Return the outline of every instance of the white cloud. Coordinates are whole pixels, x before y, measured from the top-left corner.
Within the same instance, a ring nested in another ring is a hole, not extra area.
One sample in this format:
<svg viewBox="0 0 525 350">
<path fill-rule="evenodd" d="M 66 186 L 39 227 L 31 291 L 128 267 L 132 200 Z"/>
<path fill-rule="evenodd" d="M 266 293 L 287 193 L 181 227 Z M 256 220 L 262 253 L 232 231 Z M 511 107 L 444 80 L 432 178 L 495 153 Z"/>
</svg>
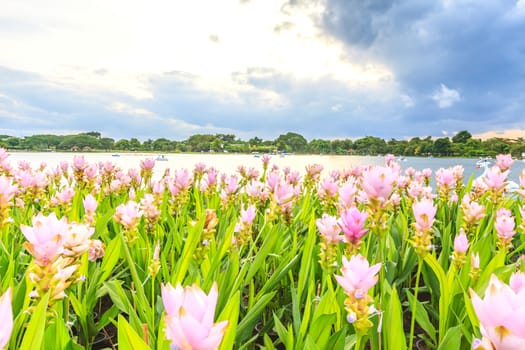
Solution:
<svg viewBox="0 0 525 350">
<path fill-rule="evenodd" d="M 445 84 L 441 84 L 439 90 L 435 91 L 433 95 L 432 94 L 432 99 L 435 101 L 439 108 L 444 109 L 452 107 L 455 103 L 460 101 L 461 97 L 459 91 L 453 89 L 449 89 Z"/>
<path fill-rule="evenodd" d="M 338 112 L 342 110 L 343 106 L 340 104 L 336 104 L 332 106 L 331 109 L 334 112 Z"/>
<path fill-rule="evenodd" d="M 413 98 L 408 95 L 404 94 L 402 94 L 401 97 L 401 99 L 405 107 L 409 108 L 413 107 L 415 103 L 414 102 Z"/>
<path fill-rule="evenodd" d="M 316 23 L 324 9 L 321 1 L 283 11 L 286 0 L 254 0 L 243 4 L 236 0 L 213 1 L 205 0 L 183 1 L 158 0 L 154 4 L 146 0 L 133 1 L 115 0 L 111 1 L 97 0 L 81 3 L 64 0 L 38 1 L 5 0 L 2 5 L 2 15 L 35 30 L 20 31 L 13 35 L 0 35 L 0 47 L 4 48 L 0 57 L 0 65 L 37 73 L 52 81 L 102 91 L 124 92 L 136 98 L 154 98 L 145 77 L 176 70 L 199 76 L 198 88 L 204 91 L 221 91 L 227 94 L 245 91 L 246 86 L 231 81 L 231 73 L 245 71 L 251 67 L 268 67 L 299 80 L 318 80 L 328 77 L 341 82 L 350 87 L 384 84 L 394 76 L 384 64 L 368 62 L 360 63 L 350 61 L 342 43 L 326 37 Z M 277 32 L 275 28 L 284 23 L 292 23 Z M 96 74 L 102 70 L 107 74 Z M 272 95 L 271 100 L 280 99 Z"/>
<path fill-rule="evenodd" d="M 153 116 L 154 114 L 146 109 L 134 107 L 122 102 L 115 102 L 108 107 L 109 110 L 121 113 L 136 115 Z"/>
</svg>

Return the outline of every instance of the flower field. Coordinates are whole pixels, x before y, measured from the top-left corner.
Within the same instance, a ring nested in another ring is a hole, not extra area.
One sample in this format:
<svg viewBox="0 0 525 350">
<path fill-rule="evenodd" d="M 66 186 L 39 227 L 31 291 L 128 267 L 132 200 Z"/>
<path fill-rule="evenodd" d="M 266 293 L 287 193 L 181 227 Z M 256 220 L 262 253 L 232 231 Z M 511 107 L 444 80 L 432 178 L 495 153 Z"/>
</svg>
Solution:
<svg viewBox="0 0 525 350">
<path fill-rule="evenodd" d="M 481 179 L 463 173 L 461 166 L 447 169 L 403 169 L 388 155 L 384 166 L 353 167 L 326 174 L 318 164 L 307 165 L 302 173 L 274 166 L 270 156 L 262 156 L 260 169 L 239 167 L 235 174 L 220 174 L 212 165 L 196 164 L 194 169 L 171 169 L 160 176 L 153 176 L 155 161 L 146 157 L 136 167 L 125 172 L 109 161 L 91 165 L 80 156 L 55 168 L 10 162 L 8 153 L 0 148 L 0 348 L 30 350 L 45 349 L 383 349 L 525 349 L 525 170 L 520 174 L 520 185 L 506 180 L 514 161 L 509 155 L 500 155 Z"/>
</svg>

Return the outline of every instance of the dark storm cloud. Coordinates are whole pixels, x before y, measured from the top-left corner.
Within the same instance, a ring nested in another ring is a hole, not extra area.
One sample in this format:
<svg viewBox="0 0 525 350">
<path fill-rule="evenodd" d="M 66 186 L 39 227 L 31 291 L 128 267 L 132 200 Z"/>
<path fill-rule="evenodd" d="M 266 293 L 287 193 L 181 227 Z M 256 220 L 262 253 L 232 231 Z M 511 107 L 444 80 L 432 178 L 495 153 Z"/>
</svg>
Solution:
<svg viewBox="0 0 525 350">
<path fill-rule="evenodd" d="M 349 51 L 358 50 L 363 58 L 383 61 L 392 69 L 401 89 L 415 100 L 415 107 L 404 112 L 404 119 L 409 123 L 431 122 L 444 128 L 467 128 L 475 132 L 485 131 L 495 127 L 504 128 L 525 127 L 521 116 L 525 114 L 524 96 L 525 76 L 525 14 L 517 11 L 516 2 L 488 1 L 477 2 L 469 1 L 368 1 L 328 0 L 322 23 L 325 32 L 345 42 Z M 461 100 L 449 108 L 439 108 L 431 98 L 442 84 L 461 93 Z"/>
<path fill-rule="evenodd" d="M 378 22 L 380 22 L 382 16 L 384 16 L 393 5 L 393 1 L 387 0 L 328 0 L 326 10 L 323 15 L 323 23 L 326 28 L 336 36 L 342 38 L 351 45 L 368 46 L 373 42 L 379 33 L 381 26 Z"/>
</svg>

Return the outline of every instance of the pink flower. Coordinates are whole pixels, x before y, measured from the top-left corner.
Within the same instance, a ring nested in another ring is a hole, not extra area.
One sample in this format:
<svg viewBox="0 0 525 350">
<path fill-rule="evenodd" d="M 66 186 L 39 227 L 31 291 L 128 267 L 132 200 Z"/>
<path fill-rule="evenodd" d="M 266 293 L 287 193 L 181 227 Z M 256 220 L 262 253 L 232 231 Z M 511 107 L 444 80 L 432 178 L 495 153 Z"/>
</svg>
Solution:
<svg viewBox="0 0 525 350">
<path fill-rule="evenodd" d="M 83 253 L 88 250 L 91 244 L 90 238 L 94 232 L 94 228 L 88 226 L 83 224 L 72 223 L 68 225 L 68 229 L 63 238 L 64 255 L 75 256 L 81 255 Z"/>
<path fill-rule="evenodd" d="M 84 170 L 84 174 L 86 178 L 86 179 L 91 180 L 95 179 L 95 178 L 97 174 L 97 166 L 94 164 L 89 164 Z"/>
<path fill-rule="evenodd" d="M 88 259 L 93 262 L 97 260 L 98 259 L 103 257 L 105 252 L 105 246 L 103 242 L 97 239 L 98 240 L 92 240 L 90 246 L 88 250 Z"/>
<path fill-rule="evenodd" d="M 343 265 L 341 269 L 342 276 L 336 275 L 334 276 L 338 282 L 348 295 L 352 295 L 356 298 L 359 299 L 365 296 L 368 292 L 368 290 L 376 284 L 378 280 L 377 274 L 381 267 L 381 263 L 371 266 L 369 264 L 365 257 L 359 254 L 351 257 L 349 262 L 344 255 L 342 259 Z"/>
<path fill-rule="evenodd" d="M 339 243 L 343 237 L 340 234 L 341 230 L 336 217 L 324 213 L 321 218 L 316 220 L 316 225 L 319 231 L 326 241 L 332 243 Z"/>
<path fill-rule="evenodd" d="M 225 182 L 225 192 L 228 194 L 234 194 L 237 190 L 239 185 L 237 176 L 233 175 L 228 178 L 227 182 Z"/>
<path fill-rule="evenodd" d="M 0 179 L 0 208 L 4 208 L 9 206 L 9 203 L 12 199 L 14 195 L 17 191 L 17 187 L 13 185 L 12 180 L 9 178 L 1 174 Z"/>
<path fill-rule="evenodd" d="M 493 346 L 497 349 L 515 349 L 517 350 L 525 348 L 525 290 L 521 289 L 519 292 L 515 292 L 512 288 L 502 282 L 494 275 L 492 275 L 484 297 L 482 300 L 471 288 L 470 292 L 473 306 L 480 323 L 481 332 L 483 336 L 489 339 Z"/>
<path fill-rule="evenodd" d="M 324 168 L 321 164 L 310 164 L 305 167 L 307 175 L 308 176 L 315 180 L 317 180 L 319 177 L 321 173 Z"/>
<path fill-rule="evenodd" d="M 437 170 L 435 174 L 438 187 L 451 188 L 454 183 L 455 179 L 453 170 L 441 168 Z"/>
<path fill-rule="evenodd" d="M 398 206 L 400 204 L 401 200 L 401 195 L 400 197 L 399 193 L 396 192 L 392 194 L 390 198 L 391 202 L 396 206 Z"/>
<path fill-rule="evenodd" d="M 342 206 L 347 207 L 351 207 L 354 203 L 357 192 L 357 188 L 355 184 L 355 180 L 351 179 L 350 179 L 342 185 L 339 190 L 339 201 Z"/>
<path fill-rule="evenodd" d="M 416 222 L 415 224 L 416 230 L 422 232 L 426 232 L 431 230 L 436 212 L 436 208 L 431 200 L 425 199 L 420 201 L 413 204 L 413 211 Z"/>
<path fill-rule="evenodd" d="M 189 188 L 192 184 L 192 179 L 188 170 L 186 169 L 182 169 L 184 170 L 175 171 L 174 176 L 174 185 L 180 190 L 184 190 L 189 189 Z"/>
<path fill-rule="evenodd" d="M 274 192 L 274 197 L 276 201 L 279 205 L 287 207 L 291 206 L 291 202 L 293 198 L 294 194 L 294 190 L 293 186 L 289 184 L 284 181 L 279 181 L 279 182 L 276 186 Z"/>
<path fill-rule="evenodd" d="M 516 293 L 520 293 L 521 291 L 525 291 L 525 273 L 520 271 L 519 271 L 512 274 L 509 281 L 509 285 L 514 292 Z"/>
<path fill-rule="evenodd" d="M 508 173 L 508 171 L 502 172 L 499 167 L 494 166 L 496 167 L 489 168 L 487 172 L 485 177 L 483 179 L 488 188 L 492 190 L 497 191 L 503 188 L 504 188 Z"/>
<path fill-rule="evenodd" d="M 241 222 L 244 224 L 248 226 L 252 224 L 256 216 L 256 209 L 254 205 L 250 205 L 245 209 L 247 210 L 241 209 L 240 215 L 241 213 Z"/>
<path fill-rule="evenodd" d="M 515 225 L 514 219 L 507 210 L 499 210 L 497 213 L 497 217 L 494 224 L 499 237 L 506 241 L 511 240 L 515 233 L 514 229 Z"/>
<path fill-rule="evenodd" d="M 275 172 L 271 171 L 273 172 L 268 173 L 266 177 L 266 181 L 271 191 L 274 191 L 275 188 L 280 179 L 280 177 L 279 173 Z"/>
<path fill-rule="evenodd" d="M 326 178 L 320 183 L 320 187 L 317 192 L 319 196 L 321 199 L 334 198 L 338 191 L 338 186 L 336 182 L 334 182 L 334 180 L 330 178 Z"/>
<path fill-rule="evenodd" d="M 461 207 L 463 211 L 464 215 L 464 220 L 469 223 L 474 223 L 478 221 L 485 216 L 485 207 L 481 205 L 474 201 L 470 201 L 470 196 L 466 193 L 462 201 Z"/>
<path fill-rule="evenodd" d="M 268 194 L 263 183 L 259 181 L 253 180 L 246 185 L 245 190 L 246 194 L 251 197 L 255 199 L 259 199 L 264 200 L 268 197 Z"/>
<path fill-rule="evenodd" d="M 21 224 L 21 230 L 28 242 L 24 243 L 25 248 L 32 254 L 36 262 L 41 266 L 45 266 L 53 262 L 63 251 L 63 239 L 68 233 L 68 224 L 65 218 L 58 219 L 54 213 L 52 213 L 48 216 L 44 216 L 41 212 L 38 215 L 32 218 L 32 227 Z"/>
<path fill-rule="evenodd" d="M 471 255 L 471 265 L 472 269 L 479 269 L 480 267 L 480 257 L 478 253 L 474 254 L 473 252 Z"/>
<path fill-rule="evenodd" d="M 430 178 L 432 174 L 432 170 L 430 168 L 426 168 L 421 171 L 421 175 L 426 179 L 430 179 Z"/>
<path fill-rule="evenodd" d="M 154 222 L 159 218 L 161 213 L 160 209 L 156 205 L 154 196 L 148 193 L 144 195 L 144 196 L 140 201 L 140 208 L 141 208 L 143 212 L 145 217 L 147 218 L 149 222 Z"/>
<path fill-rule="evenodd" d="M 415 177 L 416 171 L 413 167 L 408 167 L 410 168 L 405 169 L 405 175 L 409 177 L 410 178 L 412 178 L 414 175 Z"/>
<path fill-rule="evenodd" d="M 129 201 L 128 203 L 117 206 L 115 216 L 115 220 L 119 223 L 123 225 L 126 229 L 130 230 L 135 228 L 143 214 L 139 207 L 138 203 L 133 201 Z"/>
<path fill-rule="evenodd" d="M 268 165 L 271 158 L 270 155 L 266 154 L 264 154 L 261 159 L 263 164 L 263 166 L 265 169 Z"/>
<path fill-rule="evenodd" d="M 57 203 L 62 204 L 66 204 L 70 203 L 70 202 L 73 197 L 76 191 L 72 188 L 66 188 L 56 194 L 54 199 Z"/>
<path fill-rule="evenodd" d="M 356 207 L 352 207 L 344 210 L 340 215 L 339 225 L 348 241 L 353 243 L 357 243 L 361 238 L 369 230 L 364 228 L 365 222 L 368 216 L 367 212 L 361 212 Z"/>
<path fill-rule="evenodd" d="M 162 286 L 161 291 L 163 303 L 167 314 L 165 318 L 166 330 L 166 336 L 177 349 L 184 350 L 214 350 L 218 348 L 224 335 L 225 328 L 228 322 L 224 321 L 218 323 L 214 323 L 214 317 L 218 294 L 216 282 L 214 283 L 208 295 L 195 285 L 188 287 L 183 287 L 179 284 L 174 288 L 169 284 Z"/>
<path fill-rule="evenodd" d="M 377 199 L 382 202 L 387 200 L 392 192 L 394 183 L 396 179 L 396 176 L 392 169 L 385 167 L 374 166 L 366 171 L 363 175 L 363 180 L 362 187 L 365 192 L 369 198 Z"/>
<path fill-rule="evenodd" d="M 0 161 L 4 161 L 5 160 L 9 157 L 9 153 L 5 150 L 5 148 L 0 147 Z"/>
<path fill-rule="evenodd" d="M 154 168 L 155 164 L 155 160 L 152 158 L 147 158 L 140 161 L 140 168 L 143 170 L 147 170 L 145 171 L 151 170 Z"/>
<path fill-rule="evenodd" d="M 85 212 L 92 215 L 95 211 L 98 205 L 97 200 L 91 194 L 87 194 L 83 201 L 83 204 Z"/>
<path fill-rule="evenodd" d="M 297 185 L 299 182 L 301 177 L 299 172 L 297 171 L 293 171 L 286 174 L 286 182 L 290 183 L 288 184 Z"/>
<path fill-rule="evenodd" d="M 515 161 L 510 154 L 500 154 L 496 156 L 496 164 L 500 169 L 503 172 L 509 169 Z"/>
<path fill-rule="evenodd" d="M 81 156 L 75 155 L 73 159 L 73 162 L 72 166 L 75 172 L 82 172 L 85 168 L 87 165 L 86 160 L 85 162 L 84 156 Z"/>
<path fill-rule="evenodd" d="M 0 320 L 1 324 L 0 337 L 0 349 L 5 349 L 9 341 L 12 332 L 13 326 L 12 299 L 12 293 L 11 288 L 8 288 L 0 298 Z"/>
<path fill-rule="evenodd" d="M 468 239 L 464 231 L 461 230 L 459 235 L 456 236 L 454 240 L 454 251 L 458 253 L 464 254 L 467 252 L 469 244 Z"/>
<path fill-rule="evenodd" d="M 457 166 L 452 167 L 452 171 L 454 179 L 457 182 L 462 180 L 463 178 L 464 169 L 463 166 L 459 165 L 455 165 Z"/>
<path fill-rule="evenodd" d="M 396 161 L 396 159 L 395 155 L 391 154 L 387 154 L 385 157 L 385 162 L 386 166 L 390 166 L 391 164 L 392 163 Z"/>
</svg>

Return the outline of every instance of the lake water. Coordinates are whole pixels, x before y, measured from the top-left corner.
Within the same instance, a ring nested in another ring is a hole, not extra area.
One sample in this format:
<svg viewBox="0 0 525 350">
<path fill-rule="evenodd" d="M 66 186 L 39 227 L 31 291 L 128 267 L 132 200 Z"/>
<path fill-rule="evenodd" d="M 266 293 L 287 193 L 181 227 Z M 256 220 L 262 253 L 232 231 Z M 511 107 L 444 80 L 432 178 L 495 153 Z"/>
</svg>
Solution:
<svg viewBox="0 0 525 350">
<path fill-rule="evenodd" d="M 184 168 L 192 170 L 197 163 L 203 163 L 207 166 L 213 166 L 221 172 L 234 175 L 238 166 L 254 167 L 262 171 L 262 159 L 253 155 L 242 154 L 196 153 L 198 154 L 164 154 L 168 161 L 156 161 L 154 171 L 156 176 L 161 176 L 168 167 L 173 170 Z M 160 154 L 148 153 L 120 153 L 118 158 L 109 153 L 67 153 L 55 152 L 43 153 L 15 152 L 10 154 L 9 159 L 14 166 L 20 161 L 28 161 L 34 166 L 38 166 L 42 161 L 53 167 L 64 161 L 72 162 L 74 155 L 83 155 L 86 161 L 92 163 L 111 161 L 124 170 L 140 167 L 140 161 L 147 158 L 156 158 Z M 283 157 L 273 154 L 270 161 L 270 166 L 274 164 L 278 165 L 280 169 L 287 166 L 304 174 L 306 165 L 317 163 L 324 166 L 323 176 L 327 176 L 331 170 L 346 169 L 358 165 L 384 165 L 384 158 L 377 156 L 348 156 L 326 155 L 287 155 Z M 438 168 L 446 168 L 457 165 L 461 165 L 465 168 L 464 175 L 466 179 L 472 174 L 481 175 L 484 170 L 475 168 L 477 159 L 461 158 L 439 158 L 407 157 L 405 161 L 399 162 L 402 168 L 414 167 L 417 171 L 429 167 L 435 172 Z M 518 183 L 519 174 L 525 167 L 525 162 L 519 160 L 511 167 L 510 179 Z"/>
</svg>

